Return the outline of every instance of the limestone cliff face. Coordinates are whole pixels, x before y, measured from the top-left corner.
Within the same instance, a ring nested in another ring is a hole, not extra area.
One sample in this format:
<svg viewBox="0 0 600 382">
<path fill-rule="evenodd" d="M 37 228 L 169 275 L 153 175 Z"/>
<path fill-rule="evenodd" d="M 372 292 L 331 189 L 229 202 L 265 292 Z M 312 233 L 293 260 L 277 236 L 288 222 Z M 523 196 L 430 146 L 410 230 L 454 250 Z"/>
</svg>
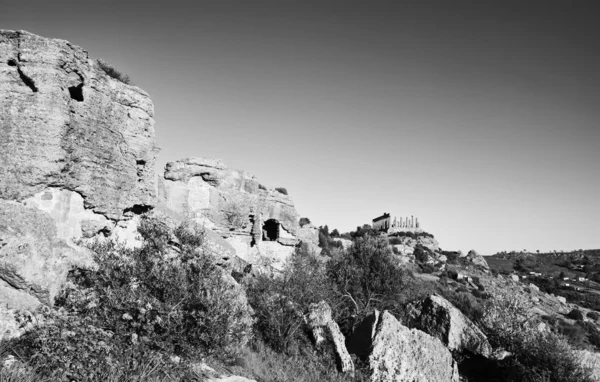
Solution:
<svg viewBox="0 0 600 382">
<path fill-rule="evenodd" d="M 63 40 L 44 38 L 27 32 L 0 30 L 0 199 L 21 201 L 31 198 L 40 204 L 59 196 L 65 201 L 65 195 L 59 195 L 61 190 L 67 190 L 81 197 L 85 208 L 112 220 L 122 220 L 126 212 L 154 205 L 155 193 L 154 163 L 158 150 L 155 143 L 153 105 L 148 95 L 139 88 L 125 84 L 108 76 L 86 51 Z M 51 193 L 45 193 L 51 187 Z"/>
<path fill-rule="evenodd" d="M 128 85 L 108 76 L 95 60 L 89 57 L 87 52 L 62 40 L 48 39 L 25 32 L 0 30 L 0 302 L 2 309 L 0 320 L 0 335 L 16 335 L 16 323 L 11 317 L 14 311 L 32 309 L 41 303 L 50 305 L 64 283 L 70 268 L 94 266 L 90 252 L 73 244 L 71 239 L 112 233 L 133 234 L 135 230 L 135 216 L 156 204 L 154 165 L 157 150 L 154 133 L 153 105 L 148 95 L 137 87 Z"/>
<path fill-rule="evenodd" d="M 158 181 L 158 193 L 159 205 L 188 218 L 196 220 L 225 239 L 235 250 L 237 256 L 247 263 L 280 267 L 300 241 L 299 236 L 311 244 L 318 244 L 318 237 L 309 234 L 301 235 L 299 224 L 299 216 L 290 197 L 274 189 L 268 189 L 259 183 L 254 176 L 244 171 L 230 169 L 220 160 L 201 158 L 190 158 L 166 164 L 164 176 Z"/>
</svg>

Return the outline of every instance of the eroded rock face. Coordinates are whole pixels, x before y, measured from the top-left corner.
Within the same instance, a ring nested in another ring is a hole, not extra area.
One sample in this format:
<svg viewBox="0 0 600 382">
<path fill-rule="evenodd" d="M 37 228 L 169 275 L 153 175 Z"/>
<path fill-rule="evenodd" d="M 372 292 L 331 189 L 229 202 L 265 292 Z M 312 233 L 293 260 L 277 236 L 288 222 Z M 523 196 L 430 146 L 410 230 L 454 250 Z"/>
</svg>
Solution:
<svg viewBox="0 0 600 382">
<path fill-rule="evenodd" d="M 274 189 L 268 189 L 259 183 L 254 176 L 244 171 L 230 169 L 220 160 L 200 158 L 189 158 L 180 161 L 167 163 L 163 178 L 158 183 L 159 205 L 176 213 L 195 220 L 222 237 L 234 248 L 238 257 L 250 264 L 268 263 L 276 268 L 281 267 L 294 250 L 301 238 L 312 244 L 318 244 L 318 237 L 306 232 L 300 233 L 299 216 L 290 197 Z"/>
<path fill-rule="evenodd" d="M 413 312 L 413 323 L 415 327 L 441 340 L 450 350 L 462 352 L 467 349 L 474 354 L 481 355 L 488 358 L 492 352 L 492 348 L 485 334 L 468 318 L 448 301 L 442 297 L 437 295 L 431 295 L 415 306 L 415 312 Z"/>
<path fill-rule="evenodd" d="M 139 88 L 125 84 L 108 76 L 86 51 L 63 40 L 44 38 L 27 32 L 0 30 L 0 199 L 22 201 L 29 198 L 43 200 L 49 187 L 74 192 L 80 195 L 86 208 L 111 220 L 122 220 L 124 212 L 145 208 L 154 204 L 155 194 L 154 162 L 158 151 L 154 134 L 153 104 L 147 94 Z"/>
<path fill-rule="evenodd" d="M 371 381 L 376 382 L 400 381 L 405 382 L 422 381 L 459 382 L 458 368 L 450 352 L 441 341 L 419 330 L 406 328 L 388 312 L 384 311 L 383 313 L 376 312 L 370 316 L 366 320 L 348 340 L 348 347 L 350 351 L 368 360 L 371 373 Z"/>
<path fill-rule="evenodd" d="M 0 201 L 0 278 L 14 289 L 32 296 L 40 302 L 51 305 L 56 295 L 65 281 L 68 271 L 73 267 L 93 267 L 92 255 L 85 249 L 77 247 L 57 238 L 55 224 L 50 216 L 38 210 L 24 206 L 18 203 Z M 3 299 L 8 303 L 12 302 L 16 308 L 25 303 L 30 308 L 29 299 L 25 298 L 21 301 Z"/>
<path fill-rule="evenodd" d="M 324 300 L 317 304 L 311 304 L 309 307 L 309 313 L 306 319 L 307 324 L 312 333 L 316 346 L 319 346 L 329 340 L 334 347 L 340 371 L 345 372 L 354 373 L 354 365 L 345 345 L 345 338 L 341 332 L 337 323 L 333 320 L 331 308 Z"/>
<path fill-rule="evenodd" d="M 32 311 L 41 304 L 52 305 L 56 296 L 66 281 L 68 271 L 75 267 L 90 268 L 94 266 L 91 254 L 85 249 L 75 246 L 57 238 L 55 223 L 51 216 L 34 208 L 28 207 L 16 202 L 0 201 L 0 302 L 3 308 L 0 320 L 1 336 L 10 337 L 20 334 L 15 319 L 16 310 Z"/>
</svg>

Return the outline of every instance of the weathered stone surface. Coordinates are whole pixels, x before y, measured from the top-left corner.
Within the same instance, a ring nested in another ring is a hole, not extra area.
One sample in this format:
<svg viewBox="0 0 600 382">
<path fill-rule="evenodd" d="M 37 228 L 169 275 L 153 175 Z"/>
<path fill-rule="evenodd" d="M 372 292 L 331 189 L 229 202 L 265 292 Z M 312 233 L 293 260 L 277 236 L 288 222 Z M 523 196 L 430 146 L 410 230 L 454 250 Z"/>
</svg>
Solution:
<svg viewBox="0 0 600 382">
<path fill-rule="evenodd" d="M 63 40 L 44 38 L 27 32 L 0 30 L 0 199 L 21 201 L 32 198 L 42 201 L 49 187 L 78 193 L 84 201 L 85 208 L 113 220 L 123 219 L 123 211 L 154 205 L 155 196 L 154 162 L 157 152 L 154 134 L 153 105 L 147 94 L 137 87 L 125 84 L 108 76 L 86 51 Z"/>
<path fill-rule="evenodd" d="M 306 318 L 306 322 L 312 333 L 316 345 L 319 346 L 325 342 L 330 341 L 335 351 L 340 372 L 354 373 L 354 365 L 345 345 L 345 338 L 341 332 L 337 323 L 333 320 L 331 308 L 324 300 L 316 304 L 309 305 L 309 312 Z"/>
<path fill-rule="evenodd" d="M 414 326 L 419 329 L 439 339 L 452 351 L 460 351 L 468 350 L 473 353 L 487 357 L 492 353 L 492 348 L 485 334 L 468 318 L 448 301 L 442 297 L 437 295 L 431 295 L 419 303 L 414 305 L 415 309 L 412 316 Z"/>
<path fill-rule="evenodd" d="M 388 311 L 382 313 L 376 312 L 368 317 L 348 340 L 348 349 L 353 353 L 368 360 L 371 373 L 371 382 L 387 382 L 391 381 L 406 382 L 422 381 L 441 382 L 459 382 L 458 370 L 450 352 L 439 339 L 433 337 L 417 329 L 409 329 L 396 320 Z"/>
<path fill-rule="evenodd" d="M 56 296 L 66 281 L 68 271 L 74 267 L 87 268 L 94 266 L 91 254 L 86 250 L 57 238 L 55 221 L 46 213 L 19 203 L 0 200 L 0 304 L 3 309 L 0 313 L 0 337 L 9 338 L 20 334 L 15 315 L 18 310 L 32 311 L 41 304 L 52 305 Z"/>
<path fill-rule="evenodd" d="M 65 281 L 68 271 L 73 267 L 92 267 L 93 263 L 91 255 L 88 251 L 70 244 L 62 240 L 57 239 L 54 221 L 48 214 L 22 205 L 15 202 L 0 201 L 0 278 L 13 288 L 26 293 L 36 298 L 40 302 L 51 305 L 56 295 Z M 8 302 L 14 302 L 16 308 L 22 307 L 21 302 L 13 300 L 4 301 Z M 28 307 L 32 306 L 24 300 Z"/>
<path fill-rule="evenodd" d="M 484 257 L 474 250 L 470 250 L 466 257 L 469 261 L 470 261 L 475 265 L 483 267 L 489 270 L 489 266 L 486 261 Z"/>
<path fill-rule="evenodd" d="M 158 187 L 159 205 L 176 213 L 196 220 L 225 239 L 235 251 L 238 257 L 249 264 L 257 264 L 267 262 L 275 268 L 281 268 L 301 239 L 311 244 L 318 244 L 318 237 L 307 230 L 301 232 L 299 225 L 299 216 L 290 197 L 277 191 L 260 185 L 253 175 L 246 172 L 227 168 L 221 160 L 198 158 L 189 158 L 167 164 L 163 178 L 159 178 Z M 276 226 L 275 233 L 269 233 L 265 225 L 267 221 L 273 221 Z"/>
</svg>

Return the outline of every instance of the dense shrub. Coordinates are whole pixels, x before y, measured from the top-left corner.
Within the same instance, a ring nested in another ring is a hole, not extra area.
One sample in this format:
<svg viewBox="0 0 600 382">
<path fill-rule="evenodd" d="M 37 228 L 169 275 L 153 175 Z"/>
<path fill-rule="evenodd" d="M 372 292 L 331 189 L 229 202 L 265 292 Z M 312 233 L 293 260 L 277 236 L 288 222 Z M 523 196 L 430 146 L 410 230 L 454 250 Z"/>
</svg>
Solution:
<svg viewBox="0 0 600 382">
<path fill-rule="evenodd" d="M 596 320 L 600 319 L 600 313 L 592 311 L 590 311 L 585 315 L 589 318 L 596 321 Z"/>
<path fill-rule="evenodd" d="M 299 223 L 300 227 L 302 227 L 311 223 L 310 219 L 305 217 L 301 217 L 303 218 L 300 218 Z"/>
<path fill-rule="evenodd" d="M 583 313 L 580 310 L 576 309 L 572 309 L 567 315 L 567 317 L 574 320 L 581 321 L 585 318 L 584 317 Z"/>
<path fill-rule="evenodd" d="M 501 364 L 500 369 L 502 375 L 497 376 L 504 381 L 525 381 L 536 382 L 541 381 L 592 382 L 590 371 L 582 368 L 577 356 L 563 336 L 549 332 L 544 332 L 537 329 L 538 322 L 531 312 L 531 308 L 526 301 L 522 301 L 507 293 L 503 295 L 497 295 L 494 299 L 490 299 L 483 316 L 479 322 L 486 333 L 493 347 L 505 349 L 513 354 L 509 361 Z"/>
<path fill-rule="evenodd" d="M 106 62 L 102 60 L 97 60 L 97 62 L 99 66 L 106 74 L 112 78 L 116 79 L 121 82 L 126 84 L 130 84 L 131 83 L 130 78 L 127 74 L 122 73 Z"/>
<path fill-rule="evenodd" d="M 326 275 L 324 265 L 320 259 L 311 253 L 304 247 L 299 247 L 292 256 L 286 265 L 281 275 L 261 274 L 248 281 L 247 289 L 248 301 L 254 310 L 256 319 L 255 326 L 255 333 L 268 345 L 278 351 L 292 351 L 308 339 L 303 330 L 304 315 L 308 312 L 309 305 L 323 300 L 332 302 L 333 290 Z"/>
<path fill-rule="evenodd" d="M 243 229 L 250 222 L 249 218 L 250 210 L 247 201 L 241 198 L 232 197 L 224 203 L 223 208 L 222 206 L 223 213 L 231 229 Z"/>
<path fill-rule="evenodd" d="M 341 300 L 338 312 L 342 325 L 346 327 L 353 325 L 355 321 L 363 316 L 373 309 L 388 310 L 394 314 L 400 314 L 398 302 L 405 286 L 406 272 L 398 267 L 390 250 L 386 238 L 366 236 L 362 238 L 357 238 L 352 247 L 345 251 L 341 251 L 327 263 L 327 273 L 335 285 L 336 291 Z"/>
<path fill-rule="evenodd" d="M 135 370 L 143 360 L 177 367 L 169 361 L 169 356 L 179 356 L 185 361 L 211 354 L 224 358 L 231 356 L 248 340 L 251 328 L 251 320 L 246 305 L 239 297 L 239 293 L 226 278 L 205 249 L 203 232 L 196 225 L 183 225 L 172 231 L 163 222 L 143 216 L 138 229 L 144 241 L 141 249 L 129 250 L 110 243 L 92 245 L 98 267 L 94 270 L 75 270 L 70 275 L 71 285 L 56 300 L 56 310 L 47 314 L 47 324 L 38 326 L 13 343 L 13 352 L 29 362 L 43 375 L 78 380 L 102 380 L 108 372 L 116 370 Z M 170 250 L 168 242 L 177 243 L 177 251 Z"/>
<path fill-rule="evenodd" d="M 282 194 L 287 195 L 288 195 L 288 193 L 287 189 L 282 187 L 277 187 L 279 188 L 275 188 L 275 190 Z"/>
</svg>

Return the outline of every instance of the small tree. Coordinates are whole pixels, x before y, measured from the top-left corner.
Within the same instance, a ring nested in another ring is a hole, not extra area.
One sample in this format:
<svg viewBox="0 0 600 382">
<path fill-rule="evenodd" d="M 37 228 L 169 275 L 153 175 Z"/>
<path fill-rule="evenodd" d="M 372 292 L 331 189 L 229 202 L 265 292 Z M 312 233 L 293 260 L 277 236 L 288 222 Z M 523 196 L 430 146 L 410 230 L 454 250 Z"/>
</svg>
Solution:
<svg viewBox="0 0 600 382">
<path fill-rule="evenodd" d="M 338 252 L 327 264 L 327 273 L 330 279 L 334 282 L 337 293 L 343 303 L 340 307 L 339 315 L 341 319 L 353 321 L 365 315 L 374 309 L 387 310 L 398 314 L 397 304 L 404 286 L 405 272 L 399 268 L 385 238 L 366 236 L 362 238 L 357 238 L 354 243 L 348 250 Z M 345 324 L 353 325 L 352 321 Z"/>
</svg>

